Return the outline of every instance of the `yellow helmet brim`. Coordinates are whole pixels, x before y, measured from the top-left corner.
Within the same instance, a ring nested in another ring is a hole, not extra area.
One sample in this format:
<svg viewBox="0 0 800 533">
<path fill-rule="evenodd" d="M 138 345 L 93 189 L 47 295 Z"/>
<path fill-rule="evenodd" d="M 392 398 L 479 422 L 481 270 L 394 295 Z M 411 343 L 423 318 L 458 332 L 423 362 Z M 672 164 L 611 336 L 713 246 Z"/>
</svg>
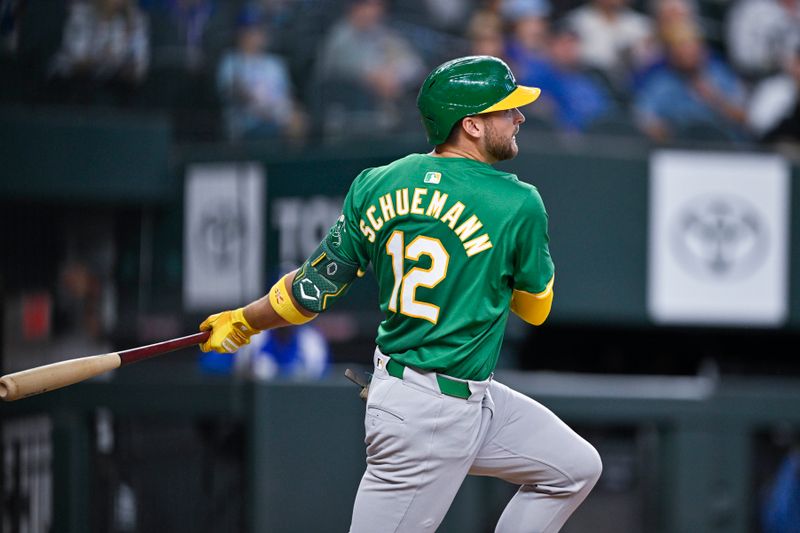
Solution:
<svg viewBox="0 0 800 533">
<path fill-rule="evenodd" d="M 490 113 L 490 112 L 506 110 L 521 107 L 529 104 L 535 101 L 541 95 L 541 89 L 536 87 L 517 86 L 509 95 L 493 105 L 479 112 L 478 114 Z"/>
</svg>

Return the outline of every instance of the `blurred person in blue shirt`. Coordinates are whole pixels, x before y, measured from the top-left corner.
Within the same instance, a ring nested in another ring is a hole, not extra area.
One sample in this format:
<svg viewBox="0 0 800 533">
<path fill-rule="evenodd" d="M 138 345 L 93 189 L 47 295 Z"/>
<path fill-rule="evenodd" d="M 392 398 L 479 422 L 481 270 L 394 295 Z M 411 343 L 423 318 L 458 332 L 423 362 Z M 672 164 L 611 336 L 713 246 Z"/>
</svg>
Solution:
<svg viewBox="0 0 800 533">
<path fill-rule="evenodd" d="M 224 114 L 229 135 L 232 140 L 273 138 L 282 136 L 301 137 L 305 130 L 305 120 L 293 98 L 288 68 L 281 57 L 266 52 L 268 41 L 265 17 L 260 7 L 247 4 L 240 12 L 237 18 L 237 46 L 223 57 L 217 72 L 217 85 L 224 104 Z"/>
<path fill-rule="evenodd" d="M 649 55 L 642 57 L 642 61 L 632 72 L 632 81 L 631 94 L 640 89 L 650 74 L 664 68 L 667 63 L 665 45 L 673 39 L 673 34 L 685 32 L 687 27 L 697 28 L 697 32 L 701 33 L 701 21 L 698 15 L 695 0 L 654 0 L 652 9 L 654 18 L 655 38 L 653 45 L 649 50 Z"/>
<path fill-rule="evenodd" d="M 800 533 L 800 453 L 796 450 L 789 453 L 784 459 L 764 501 L 761 510 L 761 523 L 764 533 Z"/>
<path fill-rule="evenodd" d="M 568 24 L 558 24 L 553 29 L 548 46 L 547 58 L 537 69 L 529 73 L 522 83 L 540 87 L 542 91 L 543 104 L 548 104 L 553 120 L 560 129 L 569 132 L 582 132 L 594 121 L 608 114 L 613 107 L 609 94 L 587 71 L 581 61 L 579 36 Z"/>
<path fill-rule="evenodd" d="M 638 125 L 650 138 L 658 142 L 668 141 L 696 128 L 711 128 L 729 140 L 739 140 L 747 137 L 744 129 L 746 92 L 742 83 L 728 66 L 720 60 L 711 56 L 695 27 L 687 25 L 680 31 L 674 30 L 665 44 L 666 64 L 649 74 L 635 96 L 634 109 Z"/>
<path fill-rule="evenodd" d="M 552 10 L 548 0 L 507 0 L 502 3 L 501 10 L 502 17 L 510 27 L 509 35 L 504 56 L 511 66 L 518 81 L 523 84 L 527 83 L 542 67 L 546 59 L 549 30 L 548 16 Z"/>
<path fill-rule="evenodd" d="M 317 329 L 309 325 L 305 325 L 297 328 L 280 328 L 264 332 L 253 338 L 250 354 L 249 373 L 259 379 L 319 379 L 324 376 L 329 366 L 329 352 L 327 342 Z"/>
<path fill-rule="evenodd" d="M 327 342 L 323 335 L 312 325 L 304 325 L 299 327 L 273 329 L 253 336 L 249 345 L 243 347 L 235 354 L 222 354 L 214 352 L 204 353 L 200 359 L 201 370 L 207 373 L 218 374 L 234 374 L 246 376 L 261 380 L 315 380 L 324 377 L 330 365 L 330 356 Z"/>
</svg>

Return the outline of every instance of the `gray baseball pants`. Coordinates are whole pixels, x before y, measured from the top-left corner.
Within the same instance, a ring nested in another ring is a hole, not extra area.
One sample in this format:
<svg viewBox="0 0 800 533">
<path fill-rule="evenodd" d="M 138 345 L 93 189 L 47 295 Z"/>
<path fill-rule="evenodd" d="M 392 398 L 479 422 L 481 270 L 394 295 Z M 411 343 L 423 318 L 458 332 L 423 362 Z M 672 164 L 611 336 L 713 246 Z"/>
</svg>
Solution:
<svg viewBox="0 0 800 533">
<path fill-rule="evenodd" d="M 370 388 L 365 417 L 367 466 L 356 495 L 350 533 L 415 533 L 436 531 L 467 474 L 496 477 L 521 486 L 500 517 L 495 531 L 499 533 L 556 533 L 591 490 L 600 476 L 603 466 L 595 449 L 544 406 L 492 379 L 480 382 L 469 381 L 471 395 L 467 400 L 444 395 L 439 390 L 435 374 L 406 368 L 402 380 L 391 376 L 384 370 L 388 357 L 376 350 L 374 375 Z"/>
</svg>

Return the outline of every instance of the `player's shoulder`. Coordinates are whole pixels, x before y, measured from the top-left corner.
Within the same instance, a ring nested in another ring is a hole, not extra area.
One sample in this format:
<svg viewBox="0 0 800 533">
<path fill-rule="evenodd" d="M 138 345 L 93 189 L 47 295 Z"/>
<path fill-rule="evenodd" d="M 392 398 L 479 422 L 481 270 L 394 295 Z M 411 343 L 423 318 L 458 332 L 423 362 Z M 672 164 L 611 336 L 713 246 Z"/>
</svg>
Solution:
<svg viewBox="0 0 800 533">
<path fill-rule="evenodd" d="M 540 193 L 538 189 L 535 185 L 529 183 L 519 182 L 524 184 L 525 196 L 526 203 L 528 207 L 535 210 L 545 212 L 544 202 Z"/>
<path fill-rule="evenodd" d="M 518 179 L 517 183 L 520 196 L 529 201 L 540 203 L 542 203 L 542 199 L 538 189 L 535 185 Z"/>
<path fill-rule="evenodd" d="M 510 212 L 516 213 L 516 218 L 520 220 L 535 219 L 539 219 L 547 216 L 544 203 L 538 189 L 535 185 L 521 180 L 514 174 L 507 174 L 504 180 L 498 180 L 494 187 L 497 194 L 504 198 Z"/>
<path fill-rule="evenodd" d="M 366 168 L 359 173 L 352 183 L 352 187 L 365 187 L 379 182 L 391 175 L 411 165 L 417 165 L 420 163 L 419 158 L 420 154 L 410 154 L 384 165 Z"/>
<path fill-rule="evenodd" d="M 518 200 L 520 202 L 526 202 L 532 200 L 537 200 L 541 203 L 541 197 L 536 186 L 528 182 L 521 180 L 516 174 L 499 170 L 492 167 L 488 167 L 489 173 L 493 179 L 489 183 L 492 188 L 505 197 Z"/>
</svg>

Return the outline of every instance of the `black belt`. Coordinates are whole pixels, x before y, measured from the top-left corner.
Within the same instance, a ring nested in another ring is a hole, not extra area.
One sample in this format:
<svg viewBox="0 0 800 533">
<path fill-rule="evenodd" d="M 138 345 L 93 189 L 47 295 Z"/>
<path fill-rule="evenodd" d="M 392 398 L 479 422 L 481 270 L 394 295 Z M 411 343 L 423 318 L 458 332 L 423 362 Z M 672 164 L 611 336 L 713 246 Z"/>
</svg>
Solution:
<svg viewBox="0 0 800 533">
<path fill-rule="evenodd" d="M 468 383 L 462 381 L 458 381 L 443 375 L 437 373 L 436 377 L 439 387 L 441 393 L 451 396 L 463 399 L 468 399 L 471 395 Z M 389 359 L 385 367 L 388 374 L 399 379 L 403 379 L 403 372 L 406 367 L 393 359 Z"/>
</svg>

